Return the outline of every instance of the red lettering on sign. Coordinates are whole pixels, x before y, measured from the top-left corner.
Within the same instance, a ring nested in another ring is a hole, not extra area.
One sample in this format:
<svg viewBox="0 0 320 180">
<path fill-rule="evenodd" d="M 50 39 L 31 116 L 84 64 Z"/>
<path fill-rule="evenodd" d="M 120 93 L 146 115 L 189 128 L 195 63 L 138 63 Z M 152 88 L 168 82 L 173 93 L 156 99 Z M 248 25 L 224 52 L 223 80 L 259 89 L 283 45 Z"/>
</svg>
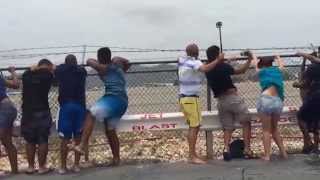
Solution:
<svg viewBox="0 0 320 180">
<path fill-rule="evenodd" d="M 145 129 L 144 125 L 134 125 L 132 128 L 133 131 L 143 131 Z"/>
<path fill-rule="evenodd" d="M 170 127 L 170 125 L 168 124 L 162 124 L 161 127 L 163 129 L 169 129 Z"/>
<path fill-rule="evenodd" d="M 140 119 L 144 120 L 155 119 L 162 119 L 163 117 L 163 113 L 158 113 L 160 114 L 146 114 L 142 115 Z"/>
<path fill-rule="evenodd" d="M 153 129 L 159 129 L 161 128 L 157 125 L 154 125 L 149 128 L 150 130 Z"/>
<path fill-rule="evenodd" d="M 171 129 L 176 129 L 177 124 L 176 123 L 172 123 L 168 124 L 164 123 L 166 124 L 156 125 L 158 124 L 151 125 L 146 127 L 146 125 L 133 125 L 132 128 L 133 131 L 137 131 L 152 130 Z"/>
<path fill-rule="evenodd" d="M 170 126 L 173 126 L 171 127 L 175 129 L 177 124 L 170 124 Z"/>
</svg>

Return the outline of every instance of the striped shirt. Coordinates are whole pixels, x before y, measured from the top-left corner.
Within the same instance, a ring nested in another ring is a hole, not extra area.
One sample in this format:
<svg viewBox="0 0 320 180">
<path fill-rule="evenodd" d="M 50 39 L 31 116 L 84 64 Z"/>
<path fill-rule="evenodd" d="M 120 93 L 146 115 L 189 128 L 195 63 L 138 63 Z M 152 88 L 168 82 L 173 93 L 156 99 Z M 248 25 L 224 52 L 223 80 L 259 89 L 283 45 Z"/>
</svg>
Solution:
<svg viewBox="0 0 320 180">
<path fill-rule="evenodd" d="M 188 57 L 180 57 L 178 60 L 178 65 L 179 85 L 179 93 L 185 95 L 199 95 L 200 93 L 201 87 L 201 83 L 203 78 L 203 74 L 198 69 L 202 66 L 202 62 L 192 57 L 186 56 Z"/>
</svg>

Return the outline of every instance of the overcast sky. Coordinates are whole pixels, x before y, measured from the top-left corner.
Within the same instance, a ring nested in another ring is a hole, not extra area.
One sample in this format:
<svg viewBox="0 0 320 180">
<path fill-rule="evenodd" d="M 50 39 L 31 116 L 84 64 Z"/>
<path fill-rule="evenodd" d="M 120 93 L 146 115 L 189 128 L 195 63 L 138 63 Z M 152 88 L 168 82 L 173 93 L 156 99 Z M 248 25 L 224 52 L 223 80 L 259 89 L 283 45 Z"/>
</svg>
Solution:
<svg viewBox="0 0 320 180">
<path fill-rule="evenodd" d="M 320 30 L 320 0 L 314 0 L 193 0 L 72 0 L 0 0 L 0 32 L 1 36 L 0 49 L 70 45 L 78 45 L 83 44 L 117 46 L 149 48 L 183 48 L 188 42 L 196 42 L 203 48 L 218 43 L 217 30 L 214 24 L 219 20 L 223 21 L 223 39 L 225 48 L 269 47 L 282 46 L 306 46 L 312 43 L 319 45 L 320 41 L 318 34 Z"/>
</svg>

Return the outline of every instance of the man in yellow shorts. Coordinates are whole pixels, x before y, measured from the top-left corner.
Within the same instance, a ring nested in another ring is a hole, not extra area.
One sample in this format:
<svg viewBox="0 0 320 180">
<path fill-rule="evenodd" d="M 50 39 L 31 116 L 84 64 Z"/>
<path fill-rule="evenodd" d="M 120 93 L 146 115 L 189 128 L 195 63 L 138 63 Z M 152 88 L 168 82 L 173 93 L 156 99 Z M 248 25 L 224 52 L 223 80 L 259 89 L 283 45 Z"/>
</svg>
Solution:
<svg viewBox="0 0 320 180">
<path fill-rule="evenodd" d="M 178 58 L 179 83 L 179 101 L 181 109 L 189 126 L 188 138 L 189 148 L 189 154 L 190 162 L 196 164 L 204 164 L 207 162 L 198 157 L 196 153 L 195 147 L 202 117 L 201 116 L 201 105 L 199 99 L 200 90 L 203 77 L 203 73 L 207 72 L 214 68 L 218 64 L 223 61 L 224 58 L 220 58 L 220 61 L 214 61 L 208 64 L 204 64 L 198 59 L 199 53 L 199 47 L 195 44 L 191 44 L 186 47 L 186 56 Z"/>
</svg>

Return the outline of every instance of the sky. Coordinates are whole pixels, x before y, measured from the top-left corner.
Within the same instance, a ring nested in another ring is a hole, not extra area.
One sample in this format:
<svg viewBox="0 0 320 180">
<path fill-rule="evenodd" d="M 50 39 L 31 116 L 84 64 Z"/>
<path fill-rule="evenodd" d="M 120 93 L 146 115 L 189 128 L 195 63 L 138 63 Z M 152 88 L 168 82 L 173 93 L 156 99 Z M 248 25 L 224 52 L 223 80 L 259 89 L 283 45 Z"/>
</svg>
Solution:
<svg viewBox="0 0 320 180">
<path fill-rule="evenodd" d="M 200 0 L 163 0 L 159 1 L 153 0 L 0 0 L 0 50 L 18 48 L 78 45 L 102 45 L 147 48 L 159 48 L 163 49 L 178 48 L 184 48 L 188 43 L 195 42 L 203 49 L 213 44 L 218 44 L 218 34 L 215 23 L 219 20 L 223 22 L 222 32 L 224 48 L 246 48 L 307 46 L 311 43 L 319 45 L 320 39 L 317 35 L 320 29 L 320 1 L 316 0 Z"/>
</svg>

